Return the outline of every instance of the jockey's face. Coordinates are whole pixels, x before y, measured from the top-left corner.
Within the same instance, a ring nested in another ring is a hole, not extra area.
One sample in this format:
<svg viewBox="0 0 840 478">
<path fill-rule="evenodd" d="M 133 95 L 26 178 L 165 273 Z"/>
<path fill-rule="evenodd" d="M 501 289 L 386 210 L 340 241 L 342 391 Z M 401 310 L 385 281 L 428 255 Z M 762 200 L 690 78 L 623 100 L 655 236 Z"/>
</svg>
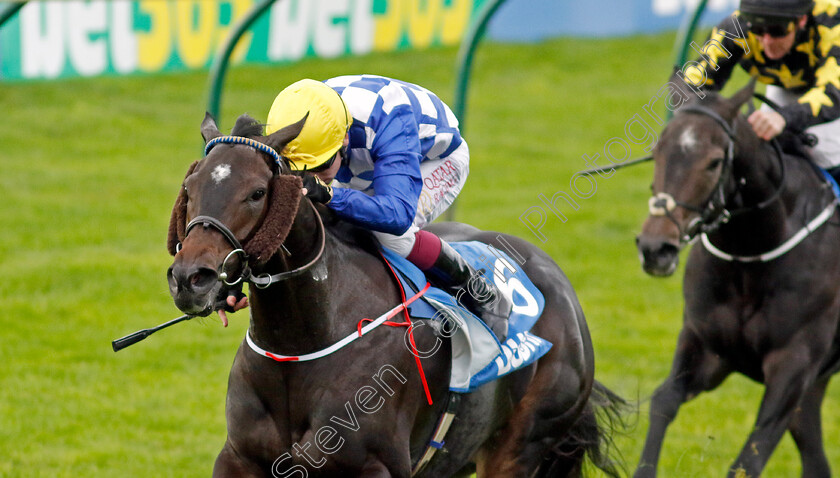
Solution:
<svg viewBox="0 0 840 478">
<path fill-rule="evenodd" d="M 344 159 L 341 153 L 346 150 L 346 149 L 349 144 L 349 132 L 345 137 L 343 143 L 343 147 L 336 152 L 336 156 L 330 167 L 325 170 L 316 173 L 314 174 L 328 185 L 335 177 Z"/>
<path fill-rule="evenodd" d="M 756 36 L 764 51 L 765 57 L 772 60 L 779 60 L 790 52 L 794 43 L 797 30 L 804 27 L 807 22 L 807 16 L 803 15 L 795 24 L 794 28 L 789 31 L 786 35 L 780 37 L 774 36 L 766 32 Z"/>
</svg>

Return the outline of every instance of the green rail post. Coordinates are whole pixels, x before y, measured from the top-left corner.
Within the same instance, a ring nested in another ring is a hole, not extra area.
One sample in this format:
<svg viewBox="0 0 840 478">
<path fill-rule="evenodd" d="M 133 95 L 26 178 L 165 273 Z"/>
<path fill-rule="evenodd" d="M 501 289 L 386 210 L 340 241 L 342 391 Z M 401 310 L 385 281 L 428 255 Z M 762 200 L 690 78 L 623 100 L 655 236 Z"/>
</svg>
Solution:
<svg viewBox="0 0 840 478">
<path fill-rule="evenodd" d="M 211 113 L 219 125 L 220 119 L 220 107 L 224 78 L 226 74 L 229 63 L 230 57 L 239 40 L 248 30 L 252 25 L 276 0 L 263 0 L 252 8 L 232 30 L 222 47 L 214 58 L 211 65 L 209 94 L 207 111 Z"/>
<path fill-rule="evenodd" d="M 709 0 L 700 0 L 693 13 L 686 13 L 679 29 L 675 43 L 675 67 L 682 69 L 688 58 L 688 53 L 696 28 Z M 669 109 L 666 116 L 670 118 L 673 113 Z"/>
<path fill-rule="evenodd" d="M 466 105 L 471 69 L 474 57 L 474 53 L 485 32 L 487 24 L 498 9 L 506 0 L 486 0 L 477 16 L 471 23 L 467 32 L 461 42 L 456 59 L 456 83 L 453 102 L 453 111 L 459 122 L 459 129 L 463 134 L 466 123 Z M 445 216 L 446 220 L 453 221 L 457 203 L 453 203 L 447 210 Z"/>
<path fill-rule="evenodd" d="M 471 23 L 467 32 L 461 42 L 456 59 L 456 85 L 453 102 L 454 113 L 460 124 L 460 131 L 464 131 L 466 120 L 466 112 L 467 92 L 469 85 L 471 69 L 474 57 L 474 53 L 485 32 L 487 23 L 506 0 L 486 0 L 477 16 Z"/>
<path fill-rule="evenodd" d="M 20 10 L 28 1 L 23 1 L 21 2 L 12 4 L 1 12 L 0 13 L 0 28 Z"/>
<path fill-rule="evenodd" d="M 700 0 L 692 14 L 687 13 L 683 20 L 678 35 L 676 43 L 677 47 L 676 62 L 676 66 L 681 66 L 687 61 L 689 47 L 700 19 L 706 7 L 708 0 Z"/>
</svg>

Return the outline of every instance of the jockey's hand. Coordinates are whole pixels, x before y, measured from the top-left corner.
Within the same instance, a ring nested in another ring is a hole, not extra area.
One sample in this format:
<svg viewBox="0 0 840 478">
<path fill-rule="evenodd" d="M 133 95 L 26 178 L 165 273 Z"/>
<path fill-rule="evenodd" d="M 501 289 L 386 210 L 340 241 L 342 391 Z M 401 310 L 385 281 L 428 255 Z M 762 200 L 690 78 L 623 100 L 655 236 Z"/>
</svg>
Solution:
<svg viewBox="0 0 840 478">
<path fill-rule="evenodd" d="M 308 175 L 303 178 L 303 194 L 313 201 L 325 204 L 329 203 L 333 196 L 332 188 L 316 176 Z"/>
<path fill-rule="evenodd" d="M 228 319 L 225 311 L 235 312 L 249 306 L 248 297 L 240 292 L 237 294 L 235 290 L 230 290 L 231 294 L 226 299 L 226 307 L 217 311 L 222 321 L 224 327 L 228 327 Z"/>
<path fill-rule="evenodd" d="M 755 110 L 748 118 L 749 123 L 758 137 L 766 141 L 773 139 L 783 131 L 786 125 L 786 121 L 778 112 L 763 110 Z"/>
</svg>

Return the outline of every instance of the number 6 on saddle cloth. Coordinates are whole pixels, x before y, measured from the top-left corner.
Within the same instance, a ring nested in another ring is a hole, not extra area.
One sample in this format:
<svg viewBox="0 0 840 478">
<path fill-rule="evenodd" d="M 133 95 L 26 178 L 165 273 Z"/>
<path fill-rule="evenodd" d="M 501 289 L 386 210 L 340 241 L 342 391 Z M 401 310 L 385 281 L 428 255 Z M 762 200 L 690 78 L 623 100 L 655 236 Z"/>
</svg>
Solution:
<svg viewBox="0 0 840 478">
<path fill-rule="evenodd" d="M 528 332 L 543 312 L 545 302 L 543 296 L 526 275 L 506 253 L 481 242 L 472 241 L 449 243 L 477 270 L 485 269 L 491 257 L 494 270 L 487 273 L 487 280 L 492 280 L 502 293 L 507 295 L 513 306 L 508 322 L 508 337 L 502 344 L 486 324 L 460 304 L 456 299 L 442 290 L 432 287 L 417 301 L 411 305 L 412 318 L 431 319 L 440 324 L 443 336 L 450 337 L 453 361 L 450 383 L 450 391 L 463 393 L 471 392 L 481 385 L 529 365 L 549 351 L 551 343 Z M 407 294 L 421 290 L 427 282 L 423 273 L 414 265 L 390 250 L 383 248 L 383 255 L 395 270 Z M 429 356 L 436 352 L 441 342 L 425 353 Z"/>
</svg>

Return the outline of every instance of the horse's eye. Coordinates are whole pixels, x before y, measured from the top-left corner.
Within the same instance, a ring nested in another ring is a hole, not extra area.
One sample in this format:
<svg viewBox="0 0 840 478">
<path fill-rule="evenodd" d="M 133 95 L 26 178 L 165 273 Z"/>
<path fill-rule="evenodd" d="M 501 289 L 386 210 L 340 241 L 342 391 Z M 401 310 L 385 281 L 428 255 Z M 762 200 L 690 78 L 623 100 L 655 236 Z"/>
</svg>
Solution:
<svg viewBox="0 0 840 478">
<path fill-rule="evenodd" d="M 252 201 L 258 201 L 264 197 L 266 193 L 265 189 L 260 188 L 253 192 L 249 199 Z"/>
<path fill-rule="evenodd" d="M 707 167 L 707 170 L 712 171 L 718 168 L 723 162 L 723 158 L 716 158 L 711 161 Z"/>
</svg>

